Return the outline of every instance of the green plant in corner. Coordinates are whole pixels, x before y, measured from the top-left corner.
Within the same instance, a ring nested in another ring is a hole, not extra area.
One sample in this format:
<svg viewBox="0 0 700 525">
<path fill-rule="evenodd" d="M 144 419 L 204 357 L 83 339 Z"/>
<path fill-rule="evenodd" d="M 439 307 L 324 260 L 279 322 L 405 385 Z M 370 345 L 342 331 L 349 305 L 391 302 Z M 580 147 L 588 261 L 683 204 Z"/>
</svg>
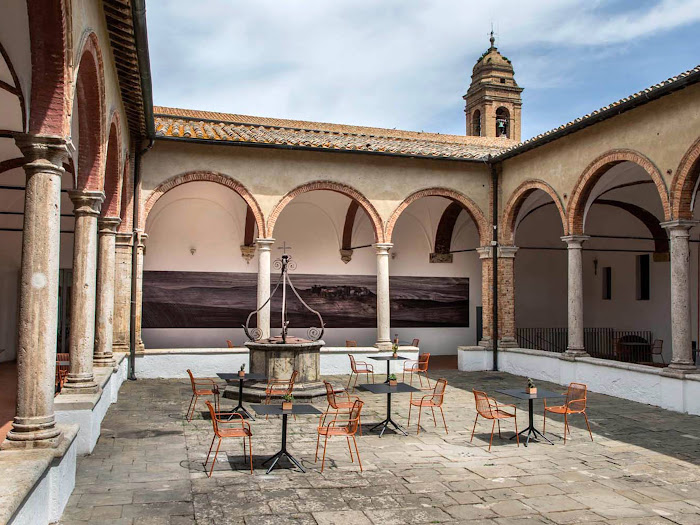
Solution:
<svg viewBox="0 0 700 525">
<path fill-rule="evenodd" d="M 397 376 L 394 374 L 390 374 L 388 377 L 389 380 L 391 381 L 395 381 L 397 380 Z"/>
<path fill-rule="evenodd" d="M 241 364 L 240 369 L 241 372 L 244 372 L 245 370 L 245 364 Z"/>
<path fill-rule="evenodd" d="M 527 379 L 528 389 L 532 389 L 536 388 L 533 379 L 528 377 Z"/>
<path fill-rule="evenodd" d="M 284 401 L 290 403 L 294 401 L 294 398 L 292 394 L 285 394 L 282 398 Z"/>
</svg>

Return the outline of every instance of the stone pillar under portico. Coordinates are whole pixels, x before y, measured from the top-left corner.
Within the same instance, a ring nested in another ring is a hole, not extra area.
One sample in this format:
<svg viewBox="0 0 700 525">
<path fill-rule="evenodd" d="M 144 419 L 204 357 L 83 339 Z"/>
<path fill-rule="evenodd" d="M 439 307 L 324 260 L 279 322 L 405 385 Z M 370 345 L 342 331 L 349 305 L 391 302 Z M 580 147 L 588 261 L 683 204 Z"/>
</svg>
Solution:
<svg viewBox="0 0 700 525">
<path fill-rule="evenodd" d="M 481 246 L 476 249 L 481 261 L 482 269 L 482 336 L 481 340 L 476 342 L 478 345 L 486 348 L 492 348 L 492 308 L 491 304 L 492 288 L 492 247 L 488 246 Z"/>
<path fill-rule="evenodd" d="M 381 350 L 389 350 L 392 346 L 390 331 L 390 300 L 389 277 L 389 253 L 394 244 L 391 243 L 377 243 L 373 245 L 375 247 L 377 256 L 377 339 L 375 346 Z"/>
<path fill-rule="evenodd" d="M 72 394 L 94 393 L 100 390 L 94 379 L 93 368 L 93 355 L 95 340 L 96 290 L 97 266 L 97 220 L 104 197 L 103 191 L 75 190 L 68 193 L 74 205 L 75 224 L 74 228 L 73 277 L 71 299 L 70 338 L 69 342 L 70 362 L 70 369 L 64 385 L 64 392 Z"/>
<path fill-rule="evenodd" d="M 98 221 L 98 260 L 96 290 L 96 313 L 95 342 L 93 358 L 93 365 L 99 367 L 109 367 L 114 366 L 114 362 L 112 350 L 113 338 L 113 327 L 115 288 L 115 249 L 117 229 L 121 221 L 118 217 L 100 217 Z"/>
<path fill-rule="evenodd" d="M 127 233 L 117 233 L 115 241 L 115 271 L 113 327 L 113 352 L 129 352 L 130 328 L 131 286 L 132 244 L 132 232 Z"/>
<path fill-rule="evenodd" d="M 690 267 L 689 230 L 700 222 L 688 220 L 675 220 L 660 224 L 669 232 L 670 239 L 671 318 L 672 340 L 672 358 L 668 368 L 671 373 L 679 373 L 696 372 L 697 369 L 692 359 L 692 339 L 690 293 Z"/>
<path fill-rule="evenodd" d="M 258 257 L 257 296 L 257 308 L 261 309 L 257 312 L 257 327 L 260 331 L 260 339 L 268 339 L 270 336 L 270 303 L 263 306 L 268 300 L 270 296 L 270 258 L 271 246 L 276 240 L 272 238 L 257 238 L 256 242 Z"/>
<path fill-rule="evenodd" d="M 61 177 L 64 173 L 63 164 L 68 158 L 68 150 L 65 139 L 59 137 L 16 134 L 14 140 L 28 162 L 24 166 L 26 177 L 18 323 L 17 388 L 16 410 L 11 429 L 2 445 L 2 449 L 21 448 L 43 448 L 56 447 L 61 440 L 61 431 L 55 426 L 54 403 L 60 234 Z"/>
<path fill-rule="evenodd" d="M 136 286 L 135 303 L 136 313 L 135 318 L 136 352 L 144 352 L 145 348 L 142 338 L 142 311 L 143 289 L 143 277 L 144 265 L 145 245 L 148 235 L 144 233 L 139 233 L 139 241 L 137 245 L 137 251 Z"/>
<path fill-rule="evenodd" d="M 498 303 L 499 311 L 499 346 L 503 348 L 510 348 L 517 347 L 515 319 L 515 257 L 518 250 L 517 246 L 498 246 L 498 287 L 499 299 Z"/>
<path fill-rule="evenodd" d="M 591 237 L 584 235 L 571 235 L 560 237 L 562 241 L 567 243 L 568 263 L 568 346 L 562 357 L 566 359 L 587 356 L 584 341 L 583 298 L 583 279 L 582 244 Z"/>
</svg>

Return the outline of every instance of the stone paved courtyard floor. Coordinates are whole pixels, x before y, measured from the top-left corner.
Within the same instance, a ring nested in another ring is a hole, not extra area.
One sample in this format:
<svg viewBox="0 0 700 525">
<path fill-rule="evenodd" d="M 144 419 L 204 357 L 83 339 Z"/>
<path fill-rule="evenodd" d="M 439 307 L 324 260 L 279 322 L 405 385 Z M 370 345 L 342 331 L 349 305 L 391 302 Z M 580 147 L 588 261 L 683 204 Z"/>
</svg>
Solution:
<svg viewBox="0 0 700 525">
<path fill-rule="evenodd" d="M 277 469 L 267 476 L 261 462 L 280 448 L 280 418 L 252 422 L 255 475 L 251 476 L 243 459 L 240 439 L 225 440 L 212 479 L 205 476 L 203 464 L 212 435 L 211 423 L 199 413 L 190 424 L 183 418 L 191 393 L 187 380 L 144 380 L 126 383 L 103 422 L 102 435 L 92 455 L 79 459 L 76 487 L 62 520 L 62 524 L 250 524 L 394 525 L 420 523 L 536 524 L 541 523 L 700 524 L 700 418 L 597 394 L 589 395 L 589 414 L 595 442 L 590 442 L 583 420 L 574 420 L 572 439 L 562 444 L 563 422 L 548 420 L 547 429 L 556 445 L 532 444 L 526 448 L 506 439 L 513 434 L 510 422 L 503 425 L 504 439 L 495 438 L 492 453 L 487 452 L 490 423 L 479 424 L 472 445 L 469 440 L 475 412 L 472 388 L 484 389 L 505 404 L 515 400 L 494 393 L 495 389 L 524 386 L 524 378 L 498 373 L 439 372 L 450 381 L 444 407 L 450 434 L 426 416 L 419 436 L 413 421 L 409 437 L 387 433 L 382 439 L 366 430 L 384 417 L 386 397 L 359 392 L 366 403 L 363 416 L 365 435 L 357 440 L 365 472 L 350 461 L 346 443 L 339 438 L 330 442 L 325 472 L 314 462 L 317 416 L 301 416 L 289 422 L 290 452 L 303 461 L 307 474 L 291 469 Z M 408 394 L 393 397 L 393 411 L 400 422 L 407 423 Z M 527 426 L 527 404 L 518 402 L 518 425 Z M 537 404 L 535 423 L 541 428 L 542 406 Z M 539 382 L 538 387 L 562 390 L 559 386 Z M 347 377 L 332 377 L 334 383 L 341 384 Z M 223 407 L 232 406 L 231 400 L 222 400 Z"/>
</svg>

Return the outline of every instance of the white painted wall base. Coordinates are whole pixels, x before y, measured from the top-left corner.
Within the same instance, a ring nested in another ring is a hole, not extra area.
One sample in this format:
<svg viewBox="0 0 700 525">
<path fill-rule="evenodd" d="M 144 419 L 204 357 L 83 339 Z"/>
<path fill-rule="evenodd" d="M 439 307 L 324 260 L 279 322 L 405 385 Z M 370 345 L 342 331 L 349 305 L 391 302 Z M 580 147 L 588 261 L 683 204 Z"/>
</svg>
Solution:
<svg viewBox="0 0 700 525">
<path fill-rule="evenodd" d="M 567 385 L 571 382 L 580 382 L 586 384 L 591 391 L 652 405 L 679 412 L 700 415 L 700 374 L 675 375 L 672 370 L 643 365 L 586 357 L 577 358 L 573 360 L 559 358 L 561 355 L 538 350 L 516 348 L 498 350 L 498 370 L 512 374 Z M 458 347 L 458 368 L 462 371 L 479 371 L 492 370 L 493 362 L 493 350 L 480 347 Z"/>
<path fill-rule="evenodd" d="M 3 473 L 0 483 L 0 490 L 3 495 L 0 499 L 0 522 L 12 525 L 44 525 L 58 522 L 74 489 L 77 458 L 77 448 L 76 437 L 78 433 L 78 425 L 60 425 L 63 432 L 64 439 L 55 450 L 5 450 L 0 456 L 0 469 Z"/>
<path fill-rule="evenodd" d="M 188 349 L 148 349 L 136 356 L 136 374 L 138 378 L 188 378 L 186 370 L 190 369 L 195 377 L 215 377 L 218 372 L 236 372 L 243 363 L 249 371 L 249 354 L 247 348 L 221 349 L 216 348 L 204 349 L 200 348 Z M 358 361 L 366 361 L 373 365 L 377 373 L 386 373 L 386 363 L 369 359 L 370 356 L 389 355 L 391 352 L 381 352 L 375 347 L 322 347 L 321 352 L 321 375 L 345 375 L 351 372 L 348 354 L 352 353 Z M 417 359 L 419 347 L 401 346 L 399 354 L 410 359 Z M 399 372 L 402 368 L 402 362 L 391 362 L 392 372 Z"/>
<path fill-rule="evenodd" d="M 91 453 L 96 444 L 101 432 L 101 423 L 105 416 L 109 406 L 117 400 L 119 389 L 126 378 L 127 372 L 127 362 L 125 354 L 115 354 L 116 365 L 112 368 L 95 368 L 94 371 L 96 380 L 101 389 L 98 393 L 92 395 L 76 394 L 60 394 L 55 398 L 54 407 L 57 422 L 67 424 L 78 424 L 80 428 L 76 440 L 77 454 L 82 455 Z"/>
</svg>

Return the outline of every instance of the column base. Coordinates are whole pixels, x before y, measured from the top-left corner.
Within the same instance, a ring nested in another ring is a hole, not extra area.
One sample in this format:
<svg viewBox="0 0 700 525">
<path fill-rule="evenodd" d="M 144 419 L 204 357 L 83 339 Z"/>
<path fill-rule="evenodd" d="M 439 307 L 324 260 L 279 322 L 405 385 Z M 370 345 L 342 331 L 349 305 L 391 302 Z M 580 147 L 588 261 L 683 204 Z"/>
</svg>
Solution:
<svg viewBox="0 0 700 525">
<path fill-rule="evenodd" d="M 504 348 L 517 348 L 518 346 L 517 340 L 513 337 L 505 337 L 500 340 L 499 341 L 499 347 Z"/>
<path fill-rule="evenodd" d="M 392 350 L 393 346 L 392 342 L 390 341 L 377 341 L 374 345 L 377 349 L 381 351 Z"/>
<path fill-rule="evenodd" d="M 1 450 L 33 449 L 42 448 L 56 448 L 59 444 L 62 438 L 62 433 L 60 429 L 56 427 L 55 416 L 50 416 L 21 418 L 15 417 L 13 423 L 13 427 L 8 433 L 5 439 L 0 446 Z"/>
<path fill-rule="evenodd" d="M 99 392 L 100 388 L 95 381 L 93 375 L 85 376 L 73 376 L 69 373 L 63 386 L 62 393 L 69 394 L 93 394 Z"/>
<path fill-rule="evenodd" d="M 671 361 L 667 368 L 676 372 L 685 373 L 697 373 L 698 369 L 692 360 L 679 360 Z"/>
<path fill-rule="evenodd" d="M 114 367 L 116 364 L 112 353 L 107 354 L 94 354 L 93 359 L 93 367 Z"/>
<path fill-rule="evenodd" d="M 478 346 L 485 348 L 493 348 L 493 346 L 491 338 L 483 338 L 478 342 Z"/>
<path fill-rule="evenodd" d="M 122 353 L 128 353 L 130 349 L 128 343 L 114 343 L 112 346 L 112 351 L 113 353 L 117 352 Z"/>
<path fill-rule="evenodd" d="M 560 355 L 560 359 L 572 361 L 577 358 L 586 357 L 591 357 L 584 349 L 574 348 L 567 348 L 567 350 Z"/>
</svg>

